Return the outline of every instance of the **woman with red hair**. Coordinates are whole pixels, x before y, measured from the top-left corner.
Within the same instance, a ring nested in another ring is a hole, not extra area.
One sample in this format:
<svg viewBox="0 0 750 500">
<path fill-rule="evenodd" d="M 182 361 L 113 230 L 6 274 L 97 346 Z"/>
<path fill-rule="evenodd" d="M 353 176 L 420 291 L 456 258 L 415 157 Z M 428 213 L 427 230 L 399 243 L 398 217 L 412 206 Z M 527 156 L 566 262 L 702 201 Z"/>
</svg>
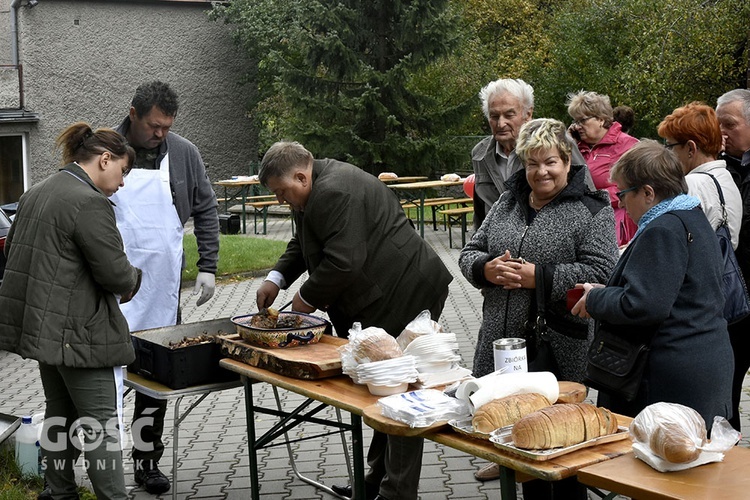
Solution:
<svg viewBox="0 0 750 500">
<path fill-rule="evenodd" d="M 726 216 L 733 248 L 737 247 L 742 215 L 742 202 L 740 193 L 728 170 L 724 160 L 716 160 L 722 147 L 722 137 L 717 117 L 712 107 L 699 102 L 692 102 L 687 105 L 676 109 L 662 121 L 658 127 L 658 135 L 666 140 L 665 147 L 671 150 L 679 159 L 686 177 L 689 194 L 700 199 L 702 208 L 714 230 L 718 228 L 723 219 L 723 215 L 719 193 L 712 177 L 719 183 L 725 200 Z"/>
</svg>

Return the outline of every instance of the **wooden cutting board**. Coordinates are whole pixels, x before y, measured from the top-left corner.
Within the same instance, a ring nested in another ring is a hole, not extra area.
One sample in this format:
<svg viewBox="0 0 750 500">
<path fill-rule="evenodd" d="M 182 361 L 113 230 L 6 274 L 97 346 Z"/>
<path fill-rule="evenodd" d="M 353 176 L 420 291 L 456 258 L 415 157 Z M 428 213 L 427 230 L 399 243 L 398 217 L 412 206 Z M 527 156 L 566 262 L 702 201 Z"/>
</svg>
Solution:
<svg viewBox="0 0 750 500">
<path fill-rule="evenodd" d="M 587 388 L 582 384 L 569 381 L 558 381 L 559 389 L 559 394 L 557 403 L 583 403 L 587 395 Z"/>
<path fill-rule="evenodd" d="M 236 335 L 223 337 L 221 343 L 221 353 L 228 357 L 246 364 L 290 377 L 302 379 L 318 379 L 336 376 L 342 374 L 340 356 L 338 350 L 339 346 L 348 343 L 347 339 L 325 335 L 317 343 L 288 348 L 269 348 L 252 345 Z"/>
</svg>

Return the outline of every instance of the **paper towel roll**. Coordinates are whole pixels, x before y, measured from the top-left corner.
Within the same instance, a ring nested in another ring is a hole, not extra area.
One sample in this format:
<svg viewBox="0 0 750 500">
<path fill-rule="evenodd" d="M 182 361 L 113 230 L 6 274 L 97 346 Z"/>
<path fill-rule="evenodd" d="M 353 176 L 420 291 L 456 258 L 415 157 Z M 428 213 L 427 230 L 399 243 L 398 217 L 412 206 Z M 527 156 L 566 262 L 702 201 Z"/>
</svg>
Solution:
<svg viewBox="0 0 750 500">
<path fill-rule="evenodd" d="M 478 390 L 481 386 L 490 382 L 495 377 L 503 373 L 508 373 L 508 367 L 503 367 L 503 368 L 478 379 L 476 378 L 472 378 L 462 383 L 456 390 L 455 397 L 463 400 L 470 404 L 469 397 Z"/>
<path fill-rule="evenodd" d="M 554 374 L 550 372 L 502 373 L 495 372 L 480 378 L 471 380 L 461 383 L 456 392 L 456 397 L 468 402 L 473 413 L 486 403 L 512 394 L 525 393 L 539 393 L 545 396 L 549 401 L 554 403 L 559 398 L 559 387 L 558 382 Z"/>
</svg>

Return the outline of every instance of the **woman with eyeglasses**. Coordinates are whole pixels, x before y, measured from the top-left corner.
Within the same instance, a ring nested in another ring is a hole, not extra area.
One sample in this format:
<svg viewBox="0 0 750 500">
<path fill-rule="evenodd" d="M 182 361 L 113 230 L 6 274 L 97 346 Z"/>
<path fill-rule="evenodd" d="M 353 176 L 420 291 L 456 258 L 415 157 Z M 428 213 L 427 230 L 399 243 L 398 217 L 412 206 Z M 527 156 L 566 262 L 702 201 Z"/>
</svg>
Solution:
<svg viewBox="0 0 750 500">
<path fill-rule="evenodd" d="M 638 142 L 638 140 L 624 132 L 621 124 L 614 120 L 613 110 L 608 96 L 584 90 L 568 95 L 568 113 L 574 120 L 570 128 L 571 133 L 578 142 L 578 147 L 590 170 L 596 189 L 606 189 L 609 193 L 610 201 L 615 212 L 615 225 L 618 245 L 622 246 L 628 243 L 637 230 L 637 226 L 618 205 L 615 186 L 610 180 L 610 169 L 625 152 Z"/>
<path fill-rule="evenodd" d="M 699 199 L 689 195 L 681 164 L 674 154 L 655 140 L 643 140 L 624 154 L 612 169 L 612 179 L 620 193 L 619 203 L 638 224 L 638 230 L 619 260 L 606 286 L 587 283 L 577 286 L 584 289 L 583 296 L 572 309 L 573 314 L 596 319 L 596 326 L 621 337 L 651 344 L 647 364 L 636 398 L 632 402 L 605 391 L 599 391 L 597 404 L 618 413 L 634 417 L 645 407 L 655 402 L 672 402 L 691 407 L 700 413 L 710 429 L 714 416 L 730 417 L 732 413 L 731 385 L 733 373 L 733 356 L 723 312 L 723 264 L 715 233 L 699 206 Z"/>
<path fill-rule="evenodd" d="M 134 297 L 140 285 L 141 271 L 129 264 L 109 197 L 125 184 L 123 179 L 134 163 L 135 153 L 123 136 L 111 129 L 92 130 L 86 123 L 75 123 L 64 130 L 56 141 L 62 152 L 64 166 L 56 173 L 32 187 L 21 196 L 15 219 L 6 240 L 7 265 L 0 291 L 0 348 L 37 361 L 46 401 L 41 448 L 46 463 L 45 478 L 52 498 L 78 498 L 74 466 L 81 445 L 76 437 L 76 426 L 84 430 L 87 471 L 97 498 L 127 499 L 123 469 L 120 433 L 122 366 L 131 363 L 135 357 L 128 325 L 118 306 Z"/>
<path fill-rule="evenodd" d="M 662 121 L 658 128 L 658 133 L 666 142 L 665 147 L 672 150 L 681 162 L 690 194 L 700 199 L 703 210 L 713 228 L 717 229 L 724 219 L 719 193 L 712 176 L 720 186 L 725 201 L 726 217 L 733 248 L 737 248 L 743 210 L 741 194 L 727 168 L 724 160 L 716 160 L 722 148 L 722 136 L 717 116 L 711 107 L 699 102 L 693 102 L 685 106 L 676 109 Z M 735 366 L 732 387 L 732 402 L 733 416 L 729 421 L 735 429 L 741 430 L 739 409 L 745 375 L 750 367 L 750 348 L 745 323 L 736 323 L 728 327 L 729 335 L 733 349 Z"/>
<path fill-rule="evenodd" d="M 666 140 L 665 147 L 673 151 L 681 163 L 688 187 L 688 194 L 695 196 L 701 201 L 701 206 L 713 228 L 717 230 L 723 219 L 720 196 L 712 177 L 719 183 L 724 197 L 727 219 L 733 247 L 737 247 L 743 210 L 741 195 L 727 168 L 724 160 L 716 160 L 722 148 L 722 136 L 715 110 L 702 102 L 693 102 L 685 106 L 676 109 L 662 121 L 658 127 L 658 135 Z"/>
</svg>

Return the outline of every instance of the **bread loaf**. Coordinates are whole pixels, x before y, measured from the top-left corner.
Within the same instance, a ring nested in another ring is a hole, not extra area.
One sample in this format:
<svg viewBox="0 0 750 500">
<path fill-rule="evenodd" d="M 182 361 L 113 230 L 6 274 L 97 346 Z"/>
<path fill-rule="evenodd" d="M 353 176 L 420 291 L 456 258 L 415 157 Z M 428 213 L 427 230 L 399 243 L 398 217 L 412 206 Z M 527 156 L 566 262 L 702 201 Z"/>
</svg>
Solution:
<svg viewBox="0 0 750 500">
<path fill-rule="evenodd" d="M 479 432 L 488 433 L 498 428 L 514 424 L 519 420 L 526 415 L 551 404 L 545 396 L 535 393 L 526 393 L 522 394 L 515 394 L 491 401 L 477 410 L 472 420 L 472 425 L 475 432 Z"/>
<path fill-rule="evenodd" d="M 638 414 L 631 424 L 630 431 L 633 439 L 647 445 L 659 457 L 672 463 L 685 463 L 690 462 L 698 458 L 702 450 L 698 448 L 706 443 L 707 432 L 704 420 L 697 411 L 687 406 L 671 403 L 655 403 L 647 407 Z"/>
<path fill-rule="evenodd" d="M 399 177 L 393 172 L 383 172 L 378 175 L 379 180 L 391 180 L 396 179 Z"/>
<path fill-rule="evenodd" d="M 547 449 L 571 446 L 595 438 L 615 433 L 618 427 L 616 418 L 609 410 L 585 403 L 559 404 L 546 407 L 527 415 L 514 424 L 511 435 L 514 445 L 523 449 Z"/>
<path fill-rule="evenodd" d="M 368 328 L 359 333 L 353 341 L 352 353 L 355 359 L 358 364 L 366 363 L 401 357 L 403 353 L 395 338 L 389 335 L 385 330 L 378 328 Z"/>
</svg>

